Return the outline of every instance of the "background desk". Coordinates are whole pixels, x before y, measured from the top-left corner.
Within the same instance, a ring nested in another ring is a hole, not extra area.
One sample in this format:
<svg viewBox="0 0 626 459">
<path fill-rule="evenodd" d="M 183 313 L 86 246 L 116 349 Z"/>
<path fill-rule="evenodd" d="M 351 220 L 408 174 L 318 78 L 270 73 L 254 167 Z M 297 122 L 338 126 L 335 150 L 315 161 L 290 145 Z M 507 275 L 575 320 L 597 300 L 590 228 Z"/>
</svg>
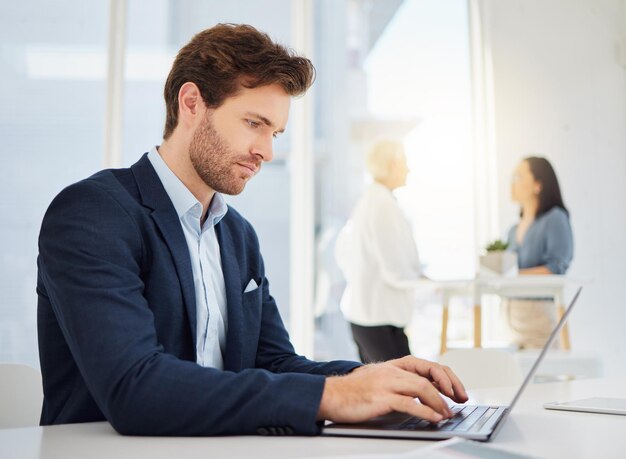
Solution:
<svg viewBox="0 0 626 459">
<path fill-rule="evenodd" d="M 473 280 L 427 281 L 432 283 L 434 287 L 441 290 L 443 306 L 441 342 L 440 351 L 442 355 L 447 349 L 447 329 L 449 318 L 449 309 L 450 299 L 455 296 L 470 297 L 473 302 L 474 324 L 474 347 L 482 347 L 482 297 L 487 294 L 495 294 L 502 298 L 511 297 L 544 298 L 548 297 L 553 298 L 560 318 L 564 311 L 564 304 L 563 291 L 566 285 L 580 283 L 575 280 L 562 275 L 523 275 L 514 277 L 479 277 Z M 570 349 L 569 329 L 566 323 L 561 332 L 561 341 L 563 349 Z"/>
<path fill-rule="evenodd" d="M 120 458 L 230 458 L 284 458 L 332 456 L 380 453 L 402 453 L 426 446 L 431 442 L 403 440 L 318 437 L 227 437 L 207 438 L 125 437 L 117 434 L 107 422 L 69 425 L 0 430 L 0 457 L 25 459 Z M 487 444 L 503 449 L 548 458 L 623 458 L 626 450 L 626 416 L 605 415 L 544 410 L 541 403 L 557 400 L 567 400 L 595 396 L 624 397 L 623 390 L 626 380 L 582 380 L 531 385 L 494 441 Z M 516 390 L 510 388 L 475 391 L 471 393 L 473 401 L 483 403 L 508 403 Z"/>
</svg>

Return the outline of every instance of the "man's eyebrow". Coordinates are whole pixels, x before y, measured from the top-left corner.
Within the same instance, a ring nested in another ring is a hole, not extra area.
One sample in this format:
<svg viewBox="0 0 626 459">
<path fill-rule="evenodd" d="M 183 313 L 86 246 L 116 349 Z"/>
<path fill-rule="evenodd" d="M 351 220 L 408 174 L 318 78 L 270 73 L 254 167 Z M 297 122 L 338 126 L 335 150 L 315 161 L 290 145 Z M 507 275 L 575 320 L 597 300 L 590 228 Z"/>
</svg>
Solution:
<svg viewBox="0 0 626 459">
<path fill-rule="evenodd" d="M 247 112 L 246 115 L 247 116 L 251 117 L 256 118 L 262 122 L 266 125 L 271 128 L 275 127 L 274 123 L 266 117 L 258 113 L 254 112 Z M 279 133 L 283 133 L 285 130 L 284 128 L 277 131 L 275 132 Z"/>
</svg>

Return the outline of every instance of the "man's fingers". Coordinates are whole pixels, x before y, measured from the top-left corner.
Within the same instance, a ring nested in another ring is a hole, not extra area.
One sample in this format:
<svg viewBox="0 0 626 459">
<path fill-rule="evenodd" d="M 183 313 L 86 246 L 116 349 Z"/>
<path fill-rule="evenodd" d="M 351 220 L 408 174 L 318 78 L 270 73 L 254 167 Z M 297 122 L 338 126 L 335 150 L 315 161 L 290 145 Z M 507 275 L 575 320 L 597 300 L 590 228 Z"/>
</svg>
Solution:
<svg viewBox="0 0 626 459">
<path fill-rule="evenodd" d="M 446 402 L 440 394 L 444 393 L 460 403 L 467 400 L 463 386 L 456 375 L 449 368 L 410 357 L 390 362 L 365 366 L 345 376 L 327 378 L 318 413 L 318 419 L 328 419 L 340 422 L 358 422 L 387 413 L 393 410 L 420 417 L 431 422 L 438 422 L 445 418 L 450 418 L 452 414 Z"/>
<path fill-rule="evenodd" d="M 442 366 L 436 365 L 438 366 L 432 366 L 430 370 L 430 378 L 436 385 L 441 392 L 442 393 L 450 398 L 454 398 L 453 381 L 451 381 L 450 374 L 444 370 Z"/>
<path fill-rule="evenodd" d="M 430 377 L 443 394 L 457 402 L 462 403 L 468 400 L 468 396 L 462 383 L 456 374 L 449 367 L 440 365 L 433 365 L 430 370 Z"/>
<path fill-rule="evenodd" d="M 450 380 L 452 384 L 453 395 L 452 396 L 445 394 L 451 398 L 458 403 L 462 403 L 466 402 L 469 398 L 463 384 L 458 377 L 453 371 L 453 370 L 446 366 L 442 366 L 443 371 L 445 371 Z"/>
<path fill-rule="evenodd" d="M 393 410 L 400 412 L 406 413 L 410 415 L 425 419 L 431 422 L 436 423 L 440 421 L 444 418 L 441 414 L 437 412 L 427 405 L 421 404 L 409 396 L 396 395 L 392 399 L 390 405 Z"/>
<path fill-rule="evenodd" d="M 413 398 L 417 397 L 423 405 L 429 406 L 433 410 L 445 417 L 451 417 L 451 413 L 447 404 L 441 397 L 438 391 L 432 383 L 426 378 L 406 372 L 404 372 L 401 377 L 395 378 L 391 388 L 395 393 Z"/>
<path fill-rule="evenodd" d="M 390 362 L 395 366 L 409 372 L 418 374 L 431 379 L 436 385 L 439 390 L 445 395 L 460 403 L 467 401 L 468 397 L 462 382 L 450 368 L 442 366 L 436 363 L 416 358 L 412 356 L 407 356 Z"/>
</svg>

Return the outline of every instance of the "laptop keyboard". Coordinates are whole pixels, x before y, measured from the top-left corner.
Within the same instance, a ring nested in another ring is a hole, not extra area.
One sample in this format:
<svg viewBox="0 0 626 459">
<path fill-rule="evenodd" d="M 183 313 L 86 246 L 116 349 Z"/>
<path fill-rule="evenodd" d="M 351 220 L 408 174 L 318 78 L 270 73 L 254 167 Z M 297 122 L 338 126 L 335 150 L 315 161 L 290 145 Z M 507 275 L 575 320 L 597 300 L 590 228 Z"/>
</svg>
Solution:
<svg viewBox="0 0 626 459">
<path fill-rule="evenodd" d="M 485 406 L 470 406 L 456 405 L 451 407 L 453 413 L 453 417 L 435 424 L 423 419 L 415 417 L 410 418 L 399 426 L 400 430 L 432 430 L 443 431 L 466 432 L 478 432 L 498 409 Z"/>
</svg>

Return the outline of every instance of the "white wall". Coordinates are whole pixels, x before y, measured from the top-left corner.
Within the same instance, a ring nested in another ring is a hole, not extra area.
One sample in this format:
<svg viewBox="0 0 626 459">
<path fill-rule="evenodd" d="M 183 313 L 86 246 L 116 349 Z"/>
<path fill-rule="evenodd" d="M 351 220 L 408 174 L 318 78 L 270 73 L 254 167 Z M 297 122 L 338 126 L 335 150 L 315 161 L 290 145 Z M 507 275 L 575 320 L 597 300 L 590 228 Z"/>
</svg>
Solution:
<svg viewBox="0 0 626 459">
<path fill-rule="evenodd" d="M 545 156 L 553 163 L 560 181 L 566 205 L 571 213 L 575 242 L 575 257 L 569 273 L 572 277 L 587 278 L 578 308 L 570 319 L 573 349 L 602 353 L 606 375 L 626 375 L 626 287 L 626 61 L 626 2 L 618 0 L 485 0 L 481 3 L 485 32 L 491 46 L 494 85 L 496 148 L 498 164 L 499 212 L 500 229 L 504 231 L 516 220 L 518 209 L 510 201 L 510 179 L 513 168 L 522 157 L 534 153 Z"/>
</svg>

